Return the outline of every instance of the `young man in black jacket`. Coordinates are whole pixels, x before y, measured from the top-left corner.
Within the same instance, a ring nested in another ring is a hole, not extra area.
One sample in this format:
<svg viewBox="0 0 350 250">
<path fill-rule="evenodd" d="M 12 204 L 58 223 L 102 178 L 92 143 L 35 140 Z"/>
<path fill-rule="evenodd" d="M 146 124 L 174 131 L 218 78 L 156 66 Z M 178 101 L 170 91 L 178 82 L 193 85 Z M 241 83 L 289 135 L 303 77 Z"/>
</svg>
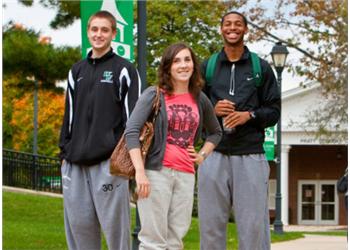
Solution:
<svg viewBox="0 0 350 250">
<path fill-rule="evenodd" d="M 128 250 L 129 246 L 130 225 L 128 180 L 120 177 L 109 175 L 109 158 L 120 137 L 123 132 L 127 118 L 134 107 L 141 91 L 141 83 L 136 69 L 131 63 L 115 54 L 111 47 L 111 43 L 116 34 L 116 21 L 113 15 L 106 11 L 100 11 L 89 18 L 87 34 L 93 50 L 88 53 L 87 58 L 74 64 L 69 72 L 65 111 L 60 140 L 64 205 L 64 215 L 67 241 L 69 249 L 101 249 L 101 228 L 105 236 L 109 249 Z"/>
<path fill-rule="evenodd" d="M 225 131 L 220 143 L 212 154 L 203 162 L 198 171 L 199 184 L 199 209 L 201 250 L 226 250 L 226 228 L 231 210 L 233 209 L 238 230 L 240 250 L 270 250 L 269 216 L 268 211 L 268 194 L 269 166 L 264 153 L 263 145 L 265 128 L 276 124 L 280 116 L 280 95 L 274 73 L 267 62 L 259 58 L 261 67 L 262 77 L 260 86 L 257 85 L 253 73 L 251 55 L 243 40 L 244 36 L 248 31 L 247 20 L 240 12 L 229 12 L 223 16 L 221 23 L 221 31 L 224 42 L 224 47 L 218 56 L 211 84 L 206 86 L 206 92 L 215 107 L 216 114 L 222 122 Z M 202 75 L 204 76 L 207 69 L 208 61 L 202 63 Z"/>
</svg>

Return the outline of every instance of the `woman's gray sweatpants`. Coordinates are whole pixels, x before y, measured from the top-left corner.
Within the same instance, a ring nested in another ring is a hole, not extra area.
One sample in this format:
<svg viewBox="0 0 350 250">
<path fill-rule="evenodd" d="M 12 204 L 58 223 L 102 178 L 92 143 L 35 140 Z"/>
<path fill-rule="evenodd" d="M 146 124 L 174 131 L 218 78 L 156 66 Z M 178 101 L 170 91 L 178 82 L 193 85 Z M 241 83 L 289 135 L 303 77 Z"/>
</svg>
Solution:
<svg viewBox="0 0 350 250">
<path fill-rule="evenodd" d="M 101 247 L 101 227 L 105 237 L 109 250 L 126 250 L 130 249 L 130 218 L 129 195 L 129 189 L 128 180 L 120 177 L 110 175 L 109 170 L 109 159 L 93 166 L 80 166 L 68 163 L 65 160 L 62 165 L 62 179 L 64 203 L 64 212 L 65 228 L 68 247 L 71 250 L 99 250 Z"/>
<path fill-rule="evenodd" d="M 226 250 L 226 230 L 230 212 L 233 209 L 238 232 L 240 250 L 270 250 L 270 238 L 268 204 L 268 183 L 270 170 L 264 154 L 238 155 L 229 156 L 214 151 L 200 166 L 198 172 L 199 204 L 200 236 L 200 250 Z"/>
</svg>

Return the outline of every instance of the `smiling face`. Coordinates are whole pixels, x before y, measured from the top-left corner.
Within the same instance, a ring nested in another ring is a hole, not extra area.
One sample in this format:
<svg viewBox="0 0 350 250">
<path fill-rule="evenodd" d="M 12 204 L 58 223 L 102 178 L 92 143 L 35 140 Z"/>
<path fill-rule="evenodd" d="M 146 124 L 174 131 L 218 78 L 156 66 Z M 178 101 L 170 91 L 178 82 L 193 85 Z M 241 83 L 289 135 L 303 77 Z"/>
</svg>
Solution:
<svg viewBox="0 0 350 250">
<path fill-rule="evenodd" d="M 174 85 L 184 83 L 188 84 L 193 73 L 194 68 L 194 64 L 192 59 L 191 52 L 187 49 L 182 49 L 177 53 L 172 62 L 170 70 L 171 80 L 172 81 Z"/>
<path fill-rule="evenodd" d="M 237 14 L 231 13 L 233 14 L 228 14 L 224 19 L 221 26 L 221 33 L 223 37 L 224 41 L 225 44 L 229 46 L 242 46 L 243 44 L 243 39 L 245 34 L 247 33 L 248 29 L 243 19 L 243 17 Z"/>
<path fill-rule="evenodd" d="M 116 34 L 116 30 L 112 29 L 112 24 L 108 19 L 104 18 L 94 17 L 91 21 L 88 28 L 88 33 L 87 31 L 88 38 L 93 50 L 93 54 L 97 57 L 99 57 L 103 55 L 110 50 L 111 42 L 112 41 Z"/>
</svg>

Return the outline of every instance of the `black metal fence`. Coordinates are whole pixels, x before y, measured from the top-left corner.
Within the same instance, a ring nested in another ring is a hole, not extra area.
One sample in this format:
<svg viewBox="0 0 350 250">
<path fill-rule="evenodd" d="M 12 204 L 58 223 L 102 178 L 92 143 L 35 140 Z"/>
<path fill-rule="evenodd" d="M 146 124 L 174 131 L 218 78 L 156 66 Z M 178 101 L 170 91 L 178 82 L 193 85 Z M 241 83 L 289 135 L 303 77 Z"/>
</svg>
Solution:
<svg viewBox="0 0 350 250">
<path fill-rule="evenodd" d="M 62 189 L 60 161 L 56 158 L 15 151 L 6 149 L 3 149 L 3 185 L 31 189 L 41 191 L 45 191 L 58 193 L 62 193 Z"/>
</svg>

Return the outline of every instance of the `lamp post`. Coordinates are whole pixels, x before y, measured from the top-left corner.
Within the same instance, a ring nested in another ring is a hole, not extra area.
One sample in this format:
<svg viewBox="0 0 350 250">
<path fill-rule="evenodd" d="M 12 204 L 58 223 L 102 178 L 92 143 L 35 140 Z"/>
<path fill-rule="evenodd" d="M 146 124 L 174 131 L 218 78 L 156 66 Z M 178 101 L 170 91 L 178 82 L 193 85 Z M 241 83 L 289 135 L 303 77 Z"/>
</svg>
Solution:
<svg viewBox="0 0 350 250">
<path fill-rule="evenodd" d="M 32 182 L 33 184 L 32 189 L 35 190 L 37 189 L 38 185 L 37 186 L 38 180 L 38 170 L 36 165 L 37 161 L 38 147 L 38 138 L 37 140 L 38 134 L 38 80 L 33 76 L 30 76 L 26 77 L 26 81 L 27 80 L 33 83 L 34 83 L 33 104 L 33 145 L 32 149 L 33 155 L 33 161 Z"/>
<path fill-rule="evenodd" d="M 137 25 L 138 31 L 137 54 L 137 61 L 138 69 L 143 87 L 147 85 L 146 83 L 147 69 L 146 70 L 147 65 L 147 61 L 146 40 L 147 36 L 146 29 L 147 14 L 146 7 L 146 0 L 144 1 L 137 1 Z M 133 239 L 132 242 L 132 250 L 138 250 L 140 243 L 138 239 L 138 234 L 141 229 L 140 221 L 137 204 L 136 205 L 136 223 L 135 228 L 132 234 Z"/>
<path fill-rule="evenodd" d="M 34 108 L 33 125 L 34 128 L 33 133 L 33 154 L 36 155 L 37 155 L 38 151 L 38 82 L 35 78 L 34 80 L 34 85 L 35 83 L 34 90 Z"/>
<path fill-rule="evenodd" d="M 281 220 L 281 198 L 282 200 L 281 191 L 281 119 L 278 120 L 277 127 L 277 144 L 276 165 L 276 177 L 277 181 L 276 196 L 275 216 L 274 227 L 274 232 L 278 234 L 283 234 L 283 224 Z M 282 77 L 282 72 L 285 66 L 286 59 L 289 52 L 288 51 L 286 46 L 282 45 L 282 43 L 278 41 L 272 49 L 271 54 L 273 61 L 274 66 L 277 73 L 277 79 L 279 91 L 282 97 L 281 87 Z M 286 199 L 289 197 L 285 197 Z"/>
</svg>

